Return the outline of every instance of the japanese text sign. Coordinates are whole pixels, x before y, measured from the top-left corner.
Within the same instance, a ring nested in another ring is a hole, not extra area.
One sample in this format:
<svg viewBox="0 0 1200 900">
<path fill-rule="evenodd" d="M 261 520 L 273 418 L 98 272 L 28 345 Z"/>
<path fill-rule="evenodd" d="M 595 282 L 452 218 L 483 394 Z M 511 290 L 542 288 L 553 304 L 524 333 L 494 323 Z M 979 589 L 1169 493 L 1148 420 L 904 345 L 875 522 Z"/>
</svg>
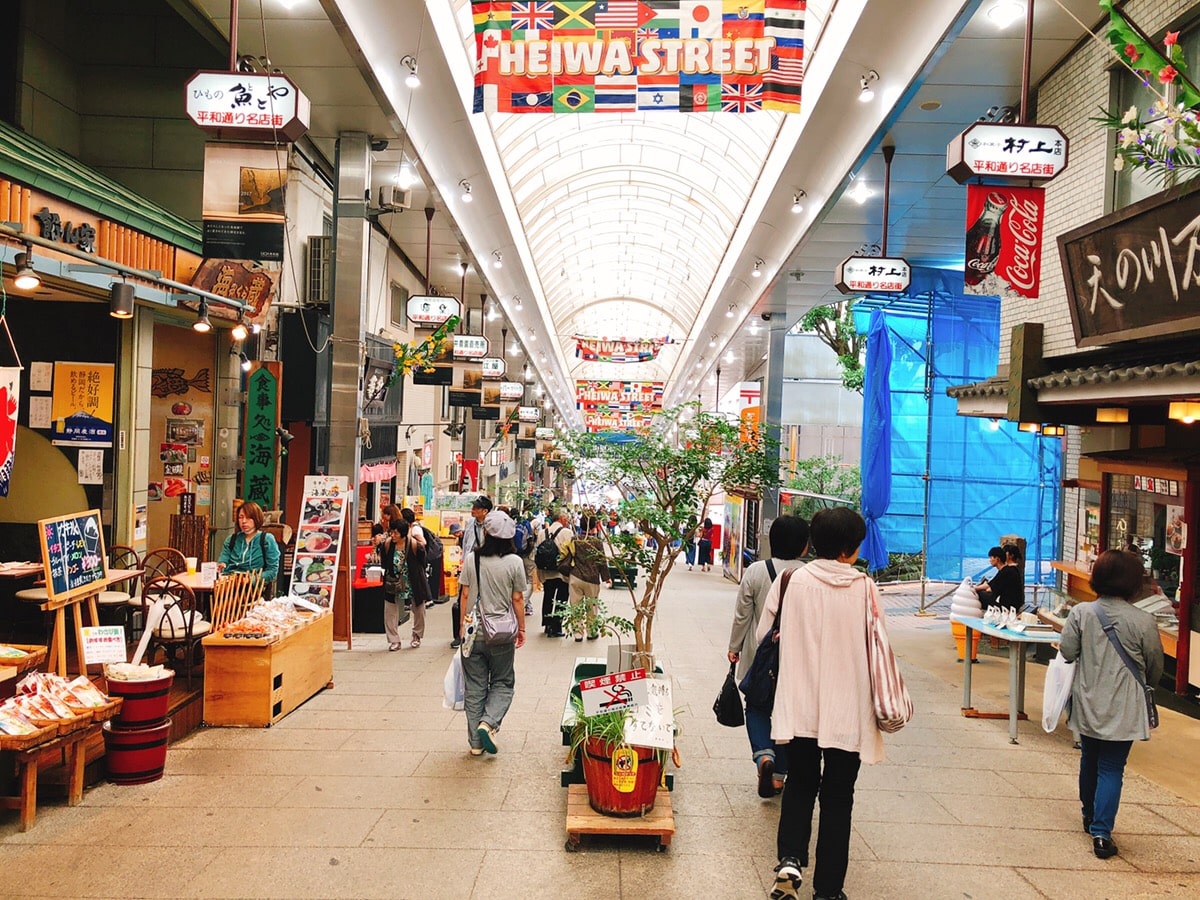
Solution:
<svg viewBox="0 0 1200 900">
<path fill-rule="evenodd" d="M 275 508 L 278 455 L 276 431 L 279 423 L 279 407 L 280 380 L 275 371 L 280 363 L 258 363 L 247 378 L 247 388 L 245 413 L 243 487 L 241 496 L 265 509 Z"/>
<path fill-rule="evenodd" d="M 473 360 L 481 360 L 487 356 L 489 348 L 488 339 L 482 335 L 456 334 L 453 338 L 453 359 L 458 360 L 468 359 Z"/>
<path fill-rule="evenodd" d="M 416 326 L 433 328 L 440 325 L 453 316 L 461 316 L 461 304 L 459 300 L 452 297 L 421 295 L 414 295 L 407 300 L 406 310 L 408 319 Z"/>
<path fill-rule="evenodd" d="M 339 554 L 342 543 L 346 510 L 350 503 L 349 479 L 343 476 L 306 476 L 295 542 L 296 549 L 288 597 L 303 599 L 327 609 L 332 605 L 337 576 Z"/>
<path fill-rule="evenodd" d="M 947 145 L 947 173 L 960 184 L 975 177 L 1049 181 L 1067 168 L 1069 140 L 1056 126 L 976 122 Z"/>
<path fill-rule="evenodd" d="M 57 445 L 111 447 L 113 443 L 114 365 L 110 363 L 55 362 L 52 398 L 52 442 Z"/>
<path fill-rule="evenodd" d="M 520 400 L 524 394 L 524 385 L 519 382 L 514 382 L 502 381 L 500 385 L 500 399 L 505 400 Z"/>
<path fill-rule="evenodd" d="M 280 74 L 256 74 L 216 71 L 199 71 L 188 81 L 185 90 L 187 116 L 202 129 L 223 138 L 262 141 L 295 141 L 307 131 L 310 111 L 310 101 L 289 78 Z"/>
<path fill-rule="evenodd" d="M 482 377 L 486 379 L 502 379 L 505 373 L 506 367 L 505 361 L 501 358 L 489 357 L 485 357 L 482 361 Z"/>
<path fill-rule="evenodd" d="M 38 521 L 38 530 L 48 595 L 51 600 L 58 600 L 100 590 L 107 578 L 107 565 L 99 509 L 82 512 Z"/>
<path fill-rule="evenodd" d="M 589 716 L 639 707 L 647 702 L 646 675 L 644 668 L 609 674 L 581 680 L 579 684 L 584 710 L 584 715 Z"/>
<path fill-rule="evenodd" d="M 123 663 L 127 661 L 127 652 L 123 625 L 114 626 L 94 626 L 82 628 L 84 661 L 88 665 L 111 663 Z"/>
<path fill-rule="evenodd" d="M 674 747 L 674 726 L 671 682 L 666 679 L 652 678 L 645 681 L 647 696 L 646 701 L 638 706 L 633 715 L 627 719 L 625 726 L 625 739 L 630 745 L 670 750 Z"/>
<path fill-rule="evenodd" d="M 518 421 L 523 422 L 536 423 L 540 421 L 541 417 L 541 408 L 537 406 L 520 406 L 518 413 Z"/>
<path fill-rule="evenodd" d="M 901 293 L 908 289 L 911 279 L 911 270 L 907 260 L 901 258 L 852 256 L 841 262 L 835 271 L 834 285 L 843 294 L 860 293 Z"/>
</svg>

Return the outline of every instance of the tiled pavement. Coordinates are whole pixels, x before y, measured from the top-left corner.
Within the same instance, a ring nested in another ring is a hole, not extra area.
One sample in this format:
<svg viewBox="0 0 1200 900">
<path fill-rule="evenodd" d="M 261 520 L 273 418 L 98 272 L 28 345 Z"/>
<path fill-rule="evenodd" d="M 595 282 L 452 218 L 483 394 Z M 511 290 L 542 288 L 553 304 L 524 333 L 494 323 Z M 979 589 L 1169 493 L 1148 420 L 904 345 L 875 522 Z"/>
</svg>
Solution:
<svg viewBox="0 0 1200 900">
<path fill-rule="evenodd" d="M 573 657 L 597 645 L 549 640 L 532 629 L 529 645 L 518 653 L 518 691 L 494 757 L 469 757 L 463 716 L 441 708 L 441 683 L 450 656 L 448 605 L 431 611 L 423 648 L 388 654 L 381 636 L 358 636 L 351 651 L 335 651 L 335 684 L 272 729 L 205 729 L 171 748 L 163 781 L 138 787 L 97 786 L 73 810 L 52 801 L 42 806 L 34 830 L 18 834 L 13 813 L 0 813 L 0 897 L 136 897 L 637 898 L 762 898 L 770 883 L 778 802 L 758 799 L 745 733 L 718 726 L 709 708 L 721 682 L 734 587 L 717 574 L 672 573 L 655 628 L 659 659 L 674 681 L 675 704 L 684 708 L 674 803 L 677 833 L 669 852 L 658 854 L 645 839 L 585 838 L 581 853 L 564 852 L 565 791 L 557 785 L 564 756 L 557 729 Z M 945 617 L 917 618 L 913 591 L 887 589 L 888 620 L 918 712 L 913 724 L 887 740 L 888 762 L 863 769 L 857 792 L 847 894 L 852 898 L 1119 898 L 1200 895 L 1200 783 L 1192 776 L 1200 751 L 1200 722 L 1167 711 L 1152 743 L 1134 748 L 1116 833 L 1121 856 L 1097 861 L 1081 829 L 1075 784 L 1077 756 L 1065 731 L 1046 736 L 1034 722 L 1022 723 L 1019 746 L 1008 744 L 1006 721 L 962 718 L 961 679 Z M 1006 708 L 1007 658 L 985 649 L 974 672 L 976 706 Z M 1035 720 L 1040 704 L 1042 666 L 1031 665 L 1027 704 Z M 604 592 L 614 609 L 628 605 L 627 594 Z"/>
</svg>

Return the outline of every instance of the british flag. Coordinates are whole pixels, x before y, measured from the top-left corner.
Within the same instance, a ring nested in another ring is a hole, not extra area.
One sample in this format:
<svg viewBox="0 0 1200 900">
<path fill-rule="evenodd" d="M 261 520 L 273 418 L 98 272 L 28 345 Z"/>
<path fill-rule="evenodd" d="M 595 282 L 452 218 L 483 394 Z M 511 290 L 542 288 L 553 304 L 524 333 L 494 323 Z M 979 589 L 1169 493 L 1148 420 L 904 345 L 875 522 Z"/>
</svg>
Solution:
<svg viewBox="0 0 1200 900">
<path fill-rule="evenodd" d="M 762 110 L 762 83 L 743 84 L 736 83 L 734 84 L 721 84 L 721 111 L 730 112 L 744 113 Z"/>
<path fill-rule="evenodd" d="M 554 28 L 554 2 L 513 2 L 511 6 L 512 29 L 538 30 Z"/>
</svg>

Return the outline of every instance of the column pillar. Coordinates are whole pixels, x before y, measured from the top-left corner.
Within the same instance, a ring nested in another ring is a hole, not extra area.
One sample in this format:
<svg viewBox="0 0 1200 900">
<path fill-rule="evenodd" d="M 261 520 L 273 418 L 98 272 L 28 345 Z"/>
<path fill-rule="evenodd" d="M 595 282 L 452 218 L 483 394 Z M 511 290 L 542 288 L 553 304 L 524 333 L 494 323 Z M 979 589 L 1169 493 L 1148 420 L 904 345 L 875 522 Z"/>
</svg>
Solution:
<svg viewBox="0 0 1200 900">
<path fill-rule="evenodd" d="M 777 313 L 775 317 L 780 320 L 770 322 L 766 370 L 761 390 L 762 420 L 765 438 L 775 447 L 773 452 L 777 460 L 780 453 L 779 441 L 781 434 L 784 369 L 786 361 L 785 342 L 788 329 L 781 316 Z M 779 494 L 778 488 L 764 490 L 760 508 L 759 559 L 769 559 L 771 551 L 768 536 L 770 526 L 780 513 Z"/>
</svg>

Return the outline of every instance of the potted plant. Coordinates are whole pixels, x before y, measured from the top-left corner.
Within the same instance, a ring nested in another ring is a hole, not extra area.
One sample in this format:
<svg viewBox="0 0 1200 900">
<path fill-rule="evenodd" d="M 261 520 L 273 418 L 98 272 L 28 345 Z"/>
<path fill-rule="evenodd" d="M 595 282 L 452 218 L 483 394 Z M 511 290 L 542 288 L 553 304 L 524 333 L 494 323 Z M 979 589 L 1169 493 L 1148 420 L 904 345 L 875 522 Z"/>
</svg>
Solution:
<svg viewBox="0 0 1200 900">
<path fill-rule="evenodd" d="M 634 523 L 634 532 L 603 533 L 615 568 L 638 567 L 646 574 L 640 598 L 630 579 L 624 580 L 633 602 L 634 666 L 654 671 L 653 628 L 657 606 L 666 578 L 677 559 L 679 543 L 694 532 L 713 496 L 720 490 L 748 489 L 757 492 L 781 484 L 777 442 L 766 438 L 759 427 L 702 411 L 696 402 L 665 410 L 654 417 L 651 428 L 617 442 L 592 433 L 573 433 L 559 438 L 565 468 L 580 484 L 614 485 L 624 499 L 617 505 L 620 521 Z M 585 503 L 591 499 L 582 491 Z"/>
<path fill-rule="evenodd" d="M 574 691 L 571 696 L 570 749 L 567 762 L 572 766 L 576 757 L 581 755 L 583 772 L 588 791 L 589 803 L 596 812 L 606 815 L 622 817 L 640 816 L 652 810 L 670 751 L 651 748 L 630 746 L 625 740 L 625 723 L 630 713 L 624 710 L 585 715 L 582 698 Z"/>
</svg>

